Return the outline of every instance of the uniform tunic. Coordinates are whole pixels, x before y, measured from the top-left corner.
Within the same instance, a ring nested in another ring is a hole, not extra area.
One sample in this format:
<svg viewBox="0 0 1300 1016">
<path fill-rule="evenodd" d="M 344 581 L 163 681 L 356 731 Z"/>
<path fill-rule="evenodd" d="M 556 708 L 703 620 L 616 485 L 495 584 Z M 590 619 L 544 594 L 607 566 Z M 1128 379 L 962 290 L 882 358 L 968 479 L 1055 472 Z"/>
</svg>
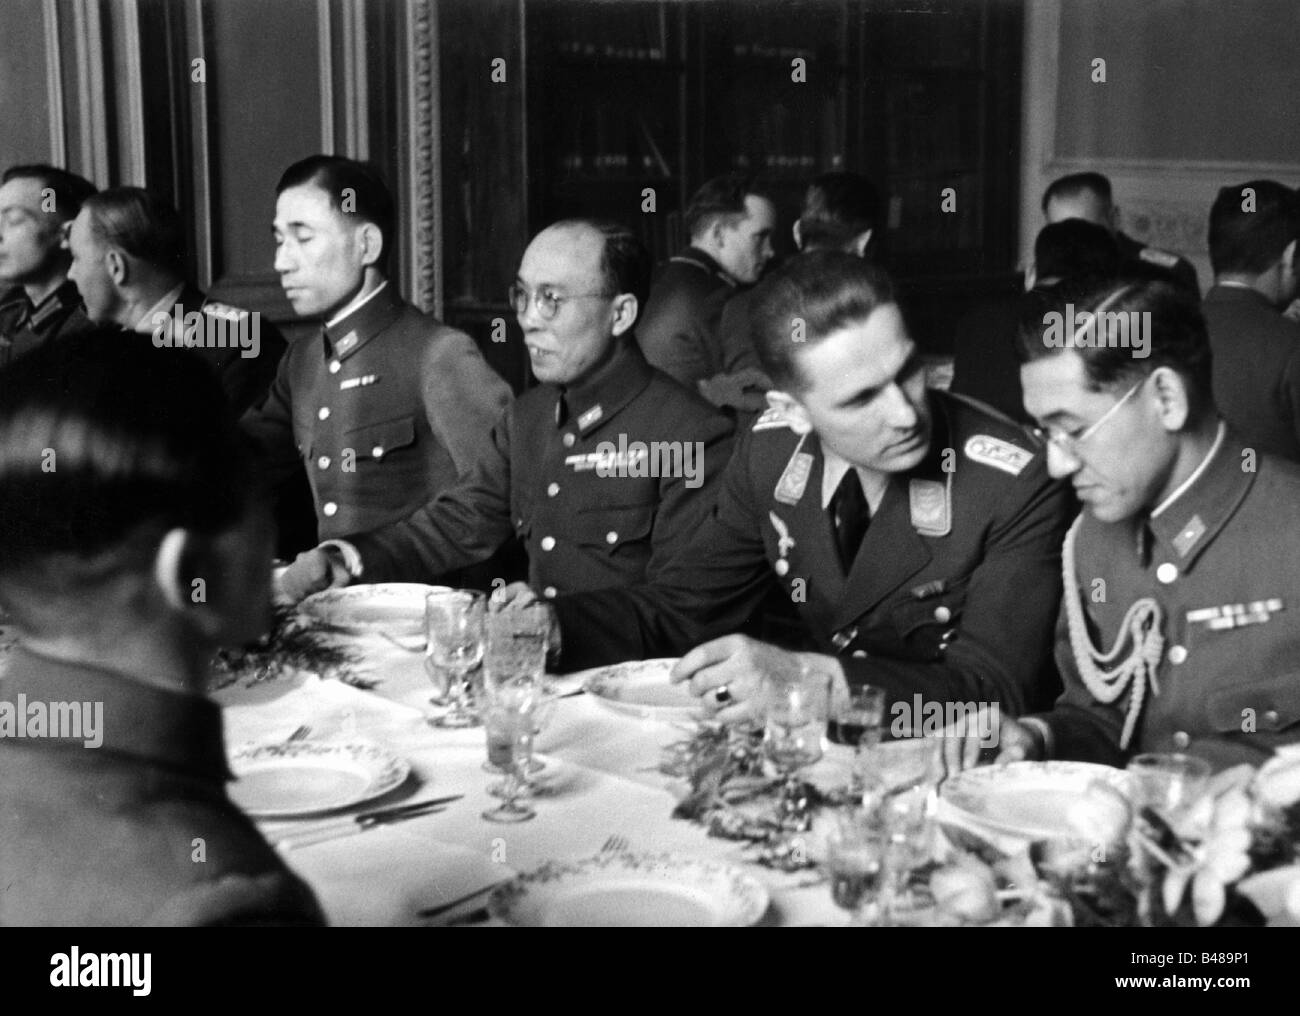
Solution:
<svg viewBox="0 0 1300 1016">
<path fill-rule="evenodd" d="M 821 496 L 823 456 L 815 434 L 802 438 L 766 413 L 740 442 L 724 479 L 716 514 L 653 584 L 630 590 L 609 590 L 556 599 L 562 630 L 564 667 L 576 669 L 623 659 L 679 654 L 710 638 L 739 630 L 775 580 L 796 605 L 813 647 L 841 657 L 850 682 L 869 682 L 904 700 L 919 692 L 926 700 L 990 702 L 1013 714 L 1051 700 L 1057 689 L 1051 669 L 1052 626 L 1060 596 L 1059 549 L 1068 514 L 1066 490 L 1047 476 L 1044 461 L 1021 428 L 982 405 L 932 391 L 933 431 L 928 457 L 910 472 L 893 475 L 847 575 L 839 562 L 831 522 Z"/>
<path fill-rule="evenodd" d="M 399 525 L 348 539 L 360 551 L 364 581 L 422 580 L 485 558 L 514 532 L 528 550 L 531 585 L 548 595 L 642 581 L 659 573 L 668 559 L 690 539 L 710 511 L 731 447 L 731 424 L 713 406 L 647 364 L 632 339 L 619 339 L 616 355 L 590 379 L 565 391 L 548 383 L 528 391 L 513 403 L 493 431 L 492 446 L 466 480 Z"/>
<path fill-rule="evenodd" d="M 1083 683 L 1070 648 L 1064 609 L 1058 626 L 1057 657 L 1066 687 L 1055 709 L 1038 717 L 1050 725 L 1055 757 L 1121 764 L 1135 752 L 1189 752 L 1205 756 L 1218 768 L 1244 761 L 1258 764 L 1276 745 L 1300 739 L 1300 532 L 1294 518 L 1300 499 L 1300 467 L 1267 457 L 1249 460 L 1238 437 L 1230 429 L 1202 475 L 1144 528 L 1142 518 L 1104 524 L 1085 512 L 1079 524 L 1074 550 L 1076 576 L 1093 646 L 1109 651 L 1133 602 L 1151 596 L 1161 609 L 1163 646 L 1156 672 L 1156 687 L 1148 689 L 1128 752 L 1118 748 L 1129 694 L 1108 706 L 1096 700 Z"/>
<path fill-rule="evenodd" d="M 262 408 L 245 416 L 243 423 L 266 452 L 272 480 L 284 479 L 303 460 L 311 484 L 321 540 L 376 528 L 404 518 L 450 486 L 491 448 L 491 428 L 510 399 L 509 387 L 487 364 L 472 339 L 405 304 L 390 283 L 342 320 L 326 327 L 322 338 L 305 338 L 291 345 Z"/>
<path fill-rule="evenodd" d="M 699 381 L 724 372 L 724 355 L 718 339 L 719 324 L 725 302 L 735 290 L 735 285 L 711 256 L 691 246 L 667 262 L 652 286 L 646 306 L 637 323 L 638 341 L 647 361 L 693 391 Z"/>
<path fill-rule="evenodd" d="M 74 283 L 69 280 L 63 283 L 43 300 L 39 306 L 33 307 L 22 287 L 14 287 L 0 296 L 0 368 L 51 338 L 74 335 L 90 330 L 93 326 L 86 315 L 80 295 Z"/>
</svg>

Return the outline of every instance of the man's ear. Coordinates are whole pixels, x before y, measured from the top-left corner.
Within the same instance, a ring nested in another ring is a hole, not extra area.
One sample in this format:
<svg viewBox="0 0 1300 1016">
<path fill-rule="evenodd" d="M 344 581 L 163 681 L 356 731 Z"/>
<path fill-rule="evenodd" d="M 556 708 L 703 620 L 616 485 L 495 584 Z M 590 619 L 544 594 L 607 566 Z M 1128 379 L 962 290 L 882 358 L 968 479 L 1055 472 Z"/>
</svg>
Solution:
<svg viewBox="0 0 1300 1016">
<path fill-rule="evenodd" d="M 614 316 L 612 327 L 612 334 L 619 337 L 633 327 L 639 313 L 639 305 L 636 296 L 626 292 L 614 298 L 613 306 Z"/>
<path fill-rule="evenodd" d="M 1119 206 L 1112 204 L 1109 213 L 1109 218 L 1110 228 L 1113 233 L 1117 233 L 1120 231 L 1122 219 Z"/>
<path fill-rule="evenodd" d="M 154 578 L 168 605 L 178 612 L 187 611 L 189 602 L 188 585 L 184 577 L 184 561 L 190 541 L 190 534 L 182 528 L 173 528 L 163 536 L 156 551 L 154 563 Z"/>
<path fill-rule="evenodd" d="M 779 390 L 769 390 L 765 396 L 768 406 L 774 411 L 781 415 L 796 434 L 803 435 L 809 433 L 812 429 L 811 421 L 806 410 L 800 401 L 790 393 Z"/>
<path fill-rule="evenodd" d="M 1159 367 L 1152 373 L 1151 382 L 1157 402 L 1157 411 L 1162 426 L 1170 433 L 1181 431 L 1189 421 L 1191 414 L 1190 395 L 1183 377 L 1170 367 Z"/>
<path fill-rule="evenodd" d="M 166 533 L 159 543 L 154 562 L 154 578 L 168 606 L 198 628 L 204 635 L 216 637 L 224 625 L 219 611 L 207 609 L 208 605 L 222 595 L 220 569 L 215 567 L 206 579 L 201 573 L 205 570 L 199 559 L 201 555 L 200 543 L 189 531 L 175 527 Z"/>
<path fill-rule="evenodd" d="M 792 226 L 792 236 L 796 249 L 803 250 L 803 243 L 801 231 L 800 221 L 796 219 Z"/>
<path fill-rule="evenodd" d="M 867 249 L 874 234 L 874 229 L 868 229 L 859 234 L 852 242 L 852 251 L 858 258 L 865 258 Z"/>
<path fill-rule="evenodd" d="M 383 234 L 377 224 L 366 222 L 359 227 L 359 236 L 362 246 L 362 260 L 364 265 L 369 266 L 377 265 L 383 252 Z"/>
<path fill-rule="evenodd" d="M 116 248 L 109 248 L 105 253 L 105 265 L 108 274 L 116 286 L 120 287 L 127 282 L 129 271 L 127 258 L 122 251 Z"/>
<path fill-rule="evenodd" d="M 1295 257 L 1297 249 L 1297 240 L 1292 240 L 1283 251 L 1281 262 L 1284 269 L 1293 273 L 1296 273 Z"/>
</svg>

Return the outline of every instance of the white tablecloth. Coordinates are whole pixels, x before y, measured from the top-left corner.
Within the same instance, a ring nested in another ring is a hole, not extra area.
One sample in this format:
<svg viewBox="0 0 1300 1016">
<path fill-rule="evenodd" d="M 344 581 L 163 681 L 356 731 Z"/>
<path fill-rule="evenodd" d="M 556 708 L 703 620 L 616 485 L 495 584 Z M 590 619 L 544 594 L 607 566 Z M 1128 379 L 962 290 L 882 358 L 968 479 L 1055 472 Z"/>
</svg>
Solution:
<svg viewBox="0 0 1300 1016">
<path fill-rule="evenodd" d="M 378 804 L 464 793 L 444 812 L 285 852 L 284 857 L 314 888 L 332 924 L 423 924 L 417 913 L 547 861 L 594 855 L 612 834 L 625 837 L 632 852 L 668 852 L 742 863 L 743 844 L 710 837 L 697 825 L 670 817 L 681 787 L 657 771 L 663 747 L 687 735 L 673 724 L 616 714 L 587 694 L 561 699 L 553 722 L 537 740 L 536 751 L 549 763 L 541 777 L 545 792 L 533 801 L 537 818 L 508 826 L 483 820 L 480 812 L 498 803 L 486 791 L 497 778 L 481 770 L 486 754 L 483 728 L 444 731 L 426 723 L 431 691 L 419 656 L 367 638 L 353 643 L 365 653 L 360 675 L 380 683 L 370 692 L 310 676 L 285 678 L 248 688 L 233 686 L 215 695 L 225 708 L 227 745 L 285 738 L 304 722 L 312 726 L 312 737 L 374 740 L 412 763 L 411 779 Z M 772 902 L 762 924 L 845 924 L 848 917 L 831 903 L 828 887 L 813 870 L 790 874 L 748 864 L 745 869 L 768 887 Z M 443 922 L 482 908 L 485 895 L 431 921 Z M 264 822 L 268 836 L 319 821 Z M 844 766 L 835 748 L 827 765 Z"/>
</svg>

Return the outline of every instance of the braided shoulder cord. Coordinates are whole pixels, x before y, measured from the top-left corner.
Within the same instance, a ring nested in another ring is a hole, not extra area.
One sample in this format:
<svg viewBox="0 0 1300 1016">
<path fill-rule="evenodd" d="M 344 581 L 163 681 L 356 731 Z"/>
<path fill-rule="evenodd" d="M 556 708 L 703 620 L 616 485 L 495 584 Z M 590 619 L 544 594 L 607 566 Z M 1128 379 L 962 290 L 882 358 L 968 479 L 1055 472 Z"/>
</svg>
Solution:
<svg viewBox="0 0 1300 1016">
<path fill-rule="evenodd" d="M 1116 701 L 1131 684 L 1131 691 L 1119 747 L 1126 750 L 1134 732 L 1149 682 L 1153 694 L 1159 694 L 1155 671 L 1163 655 L 1162 612 L 1155 598 L 1147 597 L 1134 602 L 1127 611 L 1111 649 L 1104 653 L 1094 648 L 1087 630 L 1074 560 L 1074 548 L 1077 531 L 1082 520 L 1081 514 L 1067 533 L 1062 551 L 1063 589 L 1071 648 L 1076 667 L 1088 691 L 1100 702 L 1109 704 Z M 1101 669 L 1114 663 L 1131 637 L 1132 647 L 1123 660 L 1109 669 Z"/>
</svg>

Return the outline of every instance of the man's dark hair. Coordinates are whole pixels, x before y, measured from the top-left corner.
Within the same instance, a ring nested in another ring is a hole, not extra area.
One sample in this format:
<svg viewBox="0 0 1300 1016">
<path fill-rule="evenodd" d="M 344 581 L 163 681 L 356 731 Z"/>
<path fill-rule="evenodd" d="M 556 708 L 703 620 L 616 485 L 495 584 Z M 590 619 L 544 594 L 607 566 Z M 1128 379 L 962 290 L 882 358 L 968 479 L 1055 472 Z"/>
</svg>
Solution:
<svg viewBox="0 0 1300 1016">
<path fill-rule="evenodd" d="M 242 517 L 254 497 L 245 446 L 217 376 L 207 363 L 189 350 L 156 350 L 149 336 L 121 333 L 115 326 L 44 344 L 0 373 L 0 544 L 0 592 L 10 591 L 10 583 L 67 594 L 145 565 L 139 550 L 175 526 L 210 535 L 227 530 Z M 21 618 L 21 606 L 7 604 Z"/>
<path fill-rule="evenodd" d="M 864 260 L 842 251 L 820 250 L 795 255 L 756 286 L 750 308 L 751 333 L 761 365 L 777 387 L 794 393 L 805 387 L 794 358 L 797 352 L 815 345 L 833 333 L 849 325 L 865 321 L 878 307 L 895 302 L 893 284 L 883 271 Z"/>
<path fill-rule="evenodd" d="M 1166 282 L 1121 278 L 1098 285 L 1094 282 L 1069 282 L 1045 293 L 1037 318 L 1022 319 L 1017 351 L 1023 363 L 1054 355 L 1077 354 L 1083 362 L 1090 389 L 1097 391 L 1127 388 L 1160 367 L 1169 367 L 1178 373 L 1187 387 L 1195 418 L 1213 409 L 1211 348 L 1205 321 L 1196 300 Z M 1131 346 L 1101 343 L 1068 347 L 1048 341 L 1049 313 L 1062 315 L 1060 320 L 1068 320 L 1070 304 L 1076 316 L 1082 313 L 1149 314 L 1149 356 L 1135 357 Z"/>
<path fill-rule="evenodd" d="M 807 188 L 799 221 L 800 235 L 804 250 L 841 249 L 868 230 L 876 230 L 880 219 L 881 199 L 876 187 L 864 176 L 848 172 L 833 172 L 816 177 Z"/>
<path fill-rule="evenodd" d="M 1085 192 L 1094 194 L 1108 206 L 1112 204 L 1112 189 L 1110 181 L 1105 175 L 1095 172 L 1081 172 L 1061 177 L 1050 184 L 1044 192 L 1041 204 L 1042 210 L 1045 214 L 1049 203 L 1053 198 L 1066 199 L 1074 198 Z"/>
<path fill-rule="evenodd" d="M 88 198 L 84 204 L 93 233 L 101 243 L 119 248 L 132 257 L 151 265 L 179 275 L 183 273 L 183 229 L 179 214 L 171 205 L 144 189 L 133 187 L 118 187 L 105 190 Z"/>
<path fill-rule="evenodd" d="M 1208 243 L 1212 268 L 1216 274 L 1232 272 L 1259 274 L 1271 267 L 1281 258 L 1286 247 L 1300 236 L 1300 203 L 1292 190 L 1273 180 L 1254 180 L 1245 183 L 1221 188 L 1210 210 Z M 1252 211 L 1242 210 L 1248 199 L 1247 188 L 1253 191 Z"/>
<path fill-rule="evenodd" d="M 1120 252 L 1114 236 L 1102 226 L 1080 219 L 1070 219 L 1044 226 L 1036 238 L 1034 249 L 1034 267 L 1038 279 L 1111 278 L 1118 272 L 1120 264 Z"/>
<path fill-rule="evenodd" d="M 720 218 L 732 225 L 747 213 L 746 199 L 749 195 L 766 196 L 753 176 L 740 173 L 730 173 L 712 179 L 703 184 L 690 199 L 684 214 L 684 224 L 687 236 L 693 239 L 711 227 Z"/>
<path fill-rule="evenodd" d="M 96 193 L 96 187 L 83 177 L 65 170 L 46 164 L 25 164 L 8 167 L 0 178 L 0 185 L 15 179 L 35 179 L 52 191 L 55 199 L 55 212 L 64 223 L 69 222 L 76 217 L 86 199 Z"/>
<path fill-rule="evenodd" d="M 554 227 L 589 228 L 601 233 L 604 241 L 600 266 L 603 293 L 610 297 L 629 292 L 637 298 L 639 312 L 643 312 L 648 299 L 653 269 L 653 257 L 640 237 L 626 225 L 615 221 L 591 218 L 572 218 L 555 223 Z"/>
<path fill-rule="evenodd" d="M 383 240 L 381 256 L 376 266 L 387 273 L 396 238 L 396 212 L 393 196 L 382 176 L 373 165 L 334 155 L 317 154 L 299 161 L 285 170 L 276 186 L 277 197 L 289 188 L 310 184 L 318 187 L 326 193 L 333 208 L 349 218 L 372 223 L 379 228 Z M 345 199 L 350 199 L 348 211 L 344 207 Z"/>
</svg>

